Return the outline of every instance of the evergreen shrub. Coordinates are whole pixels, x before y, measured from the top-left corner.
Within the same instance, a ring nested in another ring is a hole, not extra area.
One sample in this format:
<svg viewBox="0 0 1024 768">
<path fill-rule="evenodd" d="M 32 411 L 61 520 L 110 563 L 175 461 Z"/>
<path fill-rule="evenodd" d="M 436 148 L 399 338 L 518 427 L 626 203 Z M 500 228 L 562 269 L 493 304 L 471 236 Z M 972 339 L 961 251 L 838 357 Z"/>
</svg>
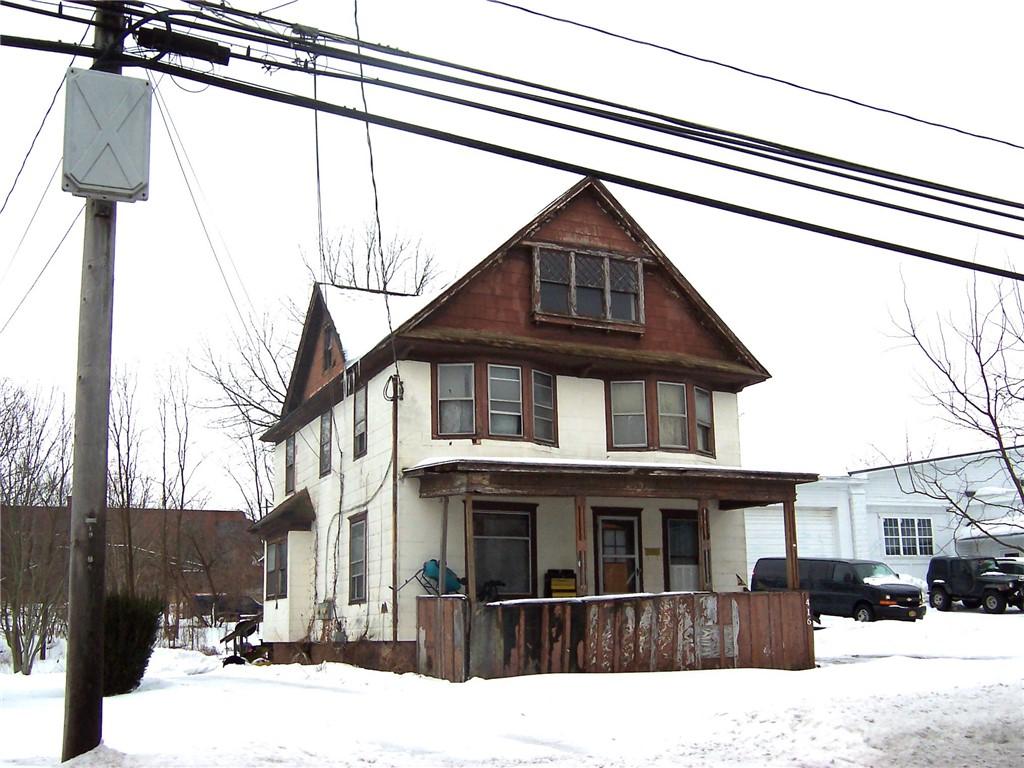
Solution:
<svg viewBox="0 0 1024 768">
<path fill-rule="evenodd" d="M 157 638 L 164 603 L 159 598 L 150 596 L 133 596 L 117 593 L 106 596 L 105 615 L 103 696 L 109 696 L 127 693 L 138 687 L 142 680 Z"/>
</svg>

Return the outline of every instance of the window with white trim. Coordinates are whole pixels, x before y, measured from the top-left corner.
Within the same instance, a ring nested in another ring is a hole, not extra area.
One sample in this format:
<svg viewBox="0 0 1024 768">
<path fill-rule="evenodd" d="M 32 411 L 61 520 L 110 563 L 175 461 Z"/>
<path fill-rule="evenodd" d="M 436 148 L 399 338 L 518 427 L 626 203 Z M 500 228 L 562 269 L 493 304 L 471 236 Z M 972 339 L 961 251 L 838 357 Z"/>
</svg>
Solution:
<svg viewBox="0 0 1024 768">
<path fill-rule="evenodd" d="M 331 409 L 321 414 L 320 421 L 319 464 L 319 472 L 321 478 L 330 472 L 331 466 L 332 415 Z"/>
<path fill-rule="evenodd" d="M 265 595 L 266 599 L 278 599 L 287 597 L 287 539 L 283 538 L 273 541 L 268 541 L 266 545 L 266 556 L 265 560 L 266 582 Z"/>
<path fill-rule="evenodd" d="M 488 394 L 489 430 L 492 435 L 519 437 L 523 435 L 523 413 L 521 371 L 518 367 L 498 365 L 488 365 Z"/>
<path fill-rule="evenodd" d="M 367 450 L 367 390 L 365 386 L 356 391 L 353 400 L 353 457 L 357 458 L 366 454 Z"/>
<path fill-rule="evenodd" d="M 645 382 L 641 381 L 610 382 L 610 392 L 612 443 L 613 447 L 647 447 L 646 409 Z"/>
<path fill-rule="evenodd" d="M 658 430 L 660 447 L 677 448 L 687 448 L 689 443 L 688 421 L 686 403 L 686 384 L 658 381 L 657 385 L 658 401 Z"/>
<path fill-rule="evenodd" d="M 471 363 L 437 364 L 438 417 L 438 434 L 443 435 L 466 435 L 475 433 L 474 365 Z"/>
<path fill-rule="evenodd" d="M 554 388 L 553 377 L 549 374 L 534 370 L 532 374 L 533 392 L 533 404 L 534 436 L 535 440 L 543 442 L 554 442 Z"/>
<path fill-rule="evenodd" d="M 886 556 L 930 556 L 934 553 L 933 530 L 931 518 L 883 518 L 883 535 L 885 552 Z"/>
<path fill-rule="evenodd" d="M 366 513 L 361 514 L 350 518 L 349 543 L 349 603 L 361 603 L 366 601 L 366 554 L 367 550 L 366 535 Z"/>
<path fill-rule="evenodd" d="M 295 491 L 295 435 L 293 434 L 286 438 L 285 449 L 285 493 L 289 494 Z"/>
<path fill-rule="evenodd" d="M 713 428 L 712 397 L 709 391 L 695 387 L 696 446 L 697 451 L 708 453 L 714 453 Z"/>
</svg>

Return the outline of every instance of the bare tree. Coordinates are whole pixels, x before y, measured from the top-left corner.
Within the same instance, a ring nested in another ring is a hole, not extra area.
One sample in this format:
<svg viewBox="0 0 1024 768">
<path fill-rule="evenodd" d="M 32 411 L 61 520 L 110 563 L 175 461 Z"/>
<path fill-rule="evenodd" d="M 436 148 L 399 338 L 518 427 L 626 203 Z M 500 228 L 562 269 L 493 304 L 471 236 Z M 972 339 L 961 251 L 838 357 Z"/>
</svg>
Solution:
<svg viewBox="0 0 1024 768">
<path fill-rule="evenodd" d="M 14 672 L 30 674 L 36 656 L 44 657 L 47 640 L 59 626 L 65 613 L 67 577 L 67 516 L 61 514 L 69 491 L 71 427 L 67 414 L 54 395 L 45 396 L 27 391 L 5 380 L 0 380 L 0 626 L 12 654 Z"/>
<path fill-rule="evenodd" d="M 990 519 L 993 508 L 1003 515 L 1004 524 L 1024 530 L 1024 490 L 1020 449 L 1016 449 L 1024 435 L 1024 305 L 1019 284 L 996 283 L 990 287 L 980 287 L 976 278 L 967 291 L 965 308 L 960 314 L 950 313 L 925 321 L 915 315 L 904 292 L 904 319 L 896 325 L 904 338 L 919 351 L 926 364 L 920 381 L 927 398 L 948 425 L 980 438 L 990 446 L 990 451 L 950 467 L 927 463 L 914 464 L 905 476 L 897 475 L 906 490 L 945 502 L 957 518 L 957 526 L 978 523 L 982 516 Z M 987 482 L 1009 484 L 1008 499 L 981 499 L 973 490 Z M 1014 548 L 987 531 L 984 525 L 975 525 L 978 530 L 1005 545 Z"/>
<path fill-rule="evenodd" d="M 439 275 L 435 256 L 424 248 L 421 241 L 398 235 L 385 242 L 380 241 L 375 226 L 367 225 L 360 237 L 350 233 L 327 239 L 322 250 L 318 249 L 315 267 L 308 259 L 304 259 L 313 281 L 342 288 L 395 295 L 421 295 Z"/>
</svg>

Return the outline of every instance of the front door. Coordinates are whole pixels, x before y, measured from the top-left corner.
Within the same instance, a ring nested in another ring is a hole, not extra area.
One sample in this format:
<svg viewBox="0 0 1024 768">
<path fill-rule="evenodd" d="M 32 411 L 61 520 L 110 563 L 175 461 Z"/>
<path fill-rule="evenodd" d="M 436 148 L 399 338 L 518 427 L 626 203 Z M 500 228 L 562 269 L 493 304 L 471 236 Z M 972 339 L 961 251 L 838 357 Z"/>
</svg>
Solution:
<svg viewBox="0 0 1024 768">
<path fill-rule="evenodd" d="M 641 572 L 639 519 L 632 516 L 610 515 L 596 515 L 598 566 L 598 594 L 618 594 L 639 592 L 642 588 Z"/>
<path fill-rule="evenodd" d="M 699 563 L 698 525 L 695 513 L 684 513 L 664 512 L 664 544 L 666 571 L 666 591 L 697 591 L 700 587 Z"/>
</svg>

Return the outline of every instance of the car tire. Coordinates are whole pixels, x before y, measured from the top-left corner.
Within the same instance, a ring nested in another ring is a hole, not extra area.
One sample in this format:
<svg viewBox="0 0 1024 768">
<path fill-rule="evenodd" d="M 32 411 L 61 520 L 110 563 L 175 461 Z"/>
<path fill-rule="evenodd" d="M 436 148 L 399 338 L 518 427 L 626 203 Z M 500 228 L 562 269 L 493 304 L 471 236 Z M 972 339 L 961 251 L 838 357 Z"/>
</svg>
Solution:
<svg viewBox="0 0 1024 768">
<path fill-rule="evenodd" d="M 940 611 L 947 611 L 951 610 L 952 602 L 947 592 L 942 587 L 936 587 L 930 593 L 930 603 L 933 608 Z"/>
<path fill-rule="evenodd" d="M 963 599 L 961 601 L 965 608 L 971 609 L 975 609 L 979 608 L 982 604 L 983 600 L 973 599 Z"/>
<path fill-rule="evenodd" d="M 1006 607 L 1006 599 L 1003 594 L 996 592 L 987 592 L 984 597 L 982 604 L 983 610 L 987 613 L 996 614 L 1000 614 L 1004 612 Z"/>
<path fill-rule="evenodd" d="M 863 603 L 856 605 L 853 614 L 853 618 L 859 622 L 870 622 L 874 620 L 874 613 L 870 605 Z"/>
</svg>

